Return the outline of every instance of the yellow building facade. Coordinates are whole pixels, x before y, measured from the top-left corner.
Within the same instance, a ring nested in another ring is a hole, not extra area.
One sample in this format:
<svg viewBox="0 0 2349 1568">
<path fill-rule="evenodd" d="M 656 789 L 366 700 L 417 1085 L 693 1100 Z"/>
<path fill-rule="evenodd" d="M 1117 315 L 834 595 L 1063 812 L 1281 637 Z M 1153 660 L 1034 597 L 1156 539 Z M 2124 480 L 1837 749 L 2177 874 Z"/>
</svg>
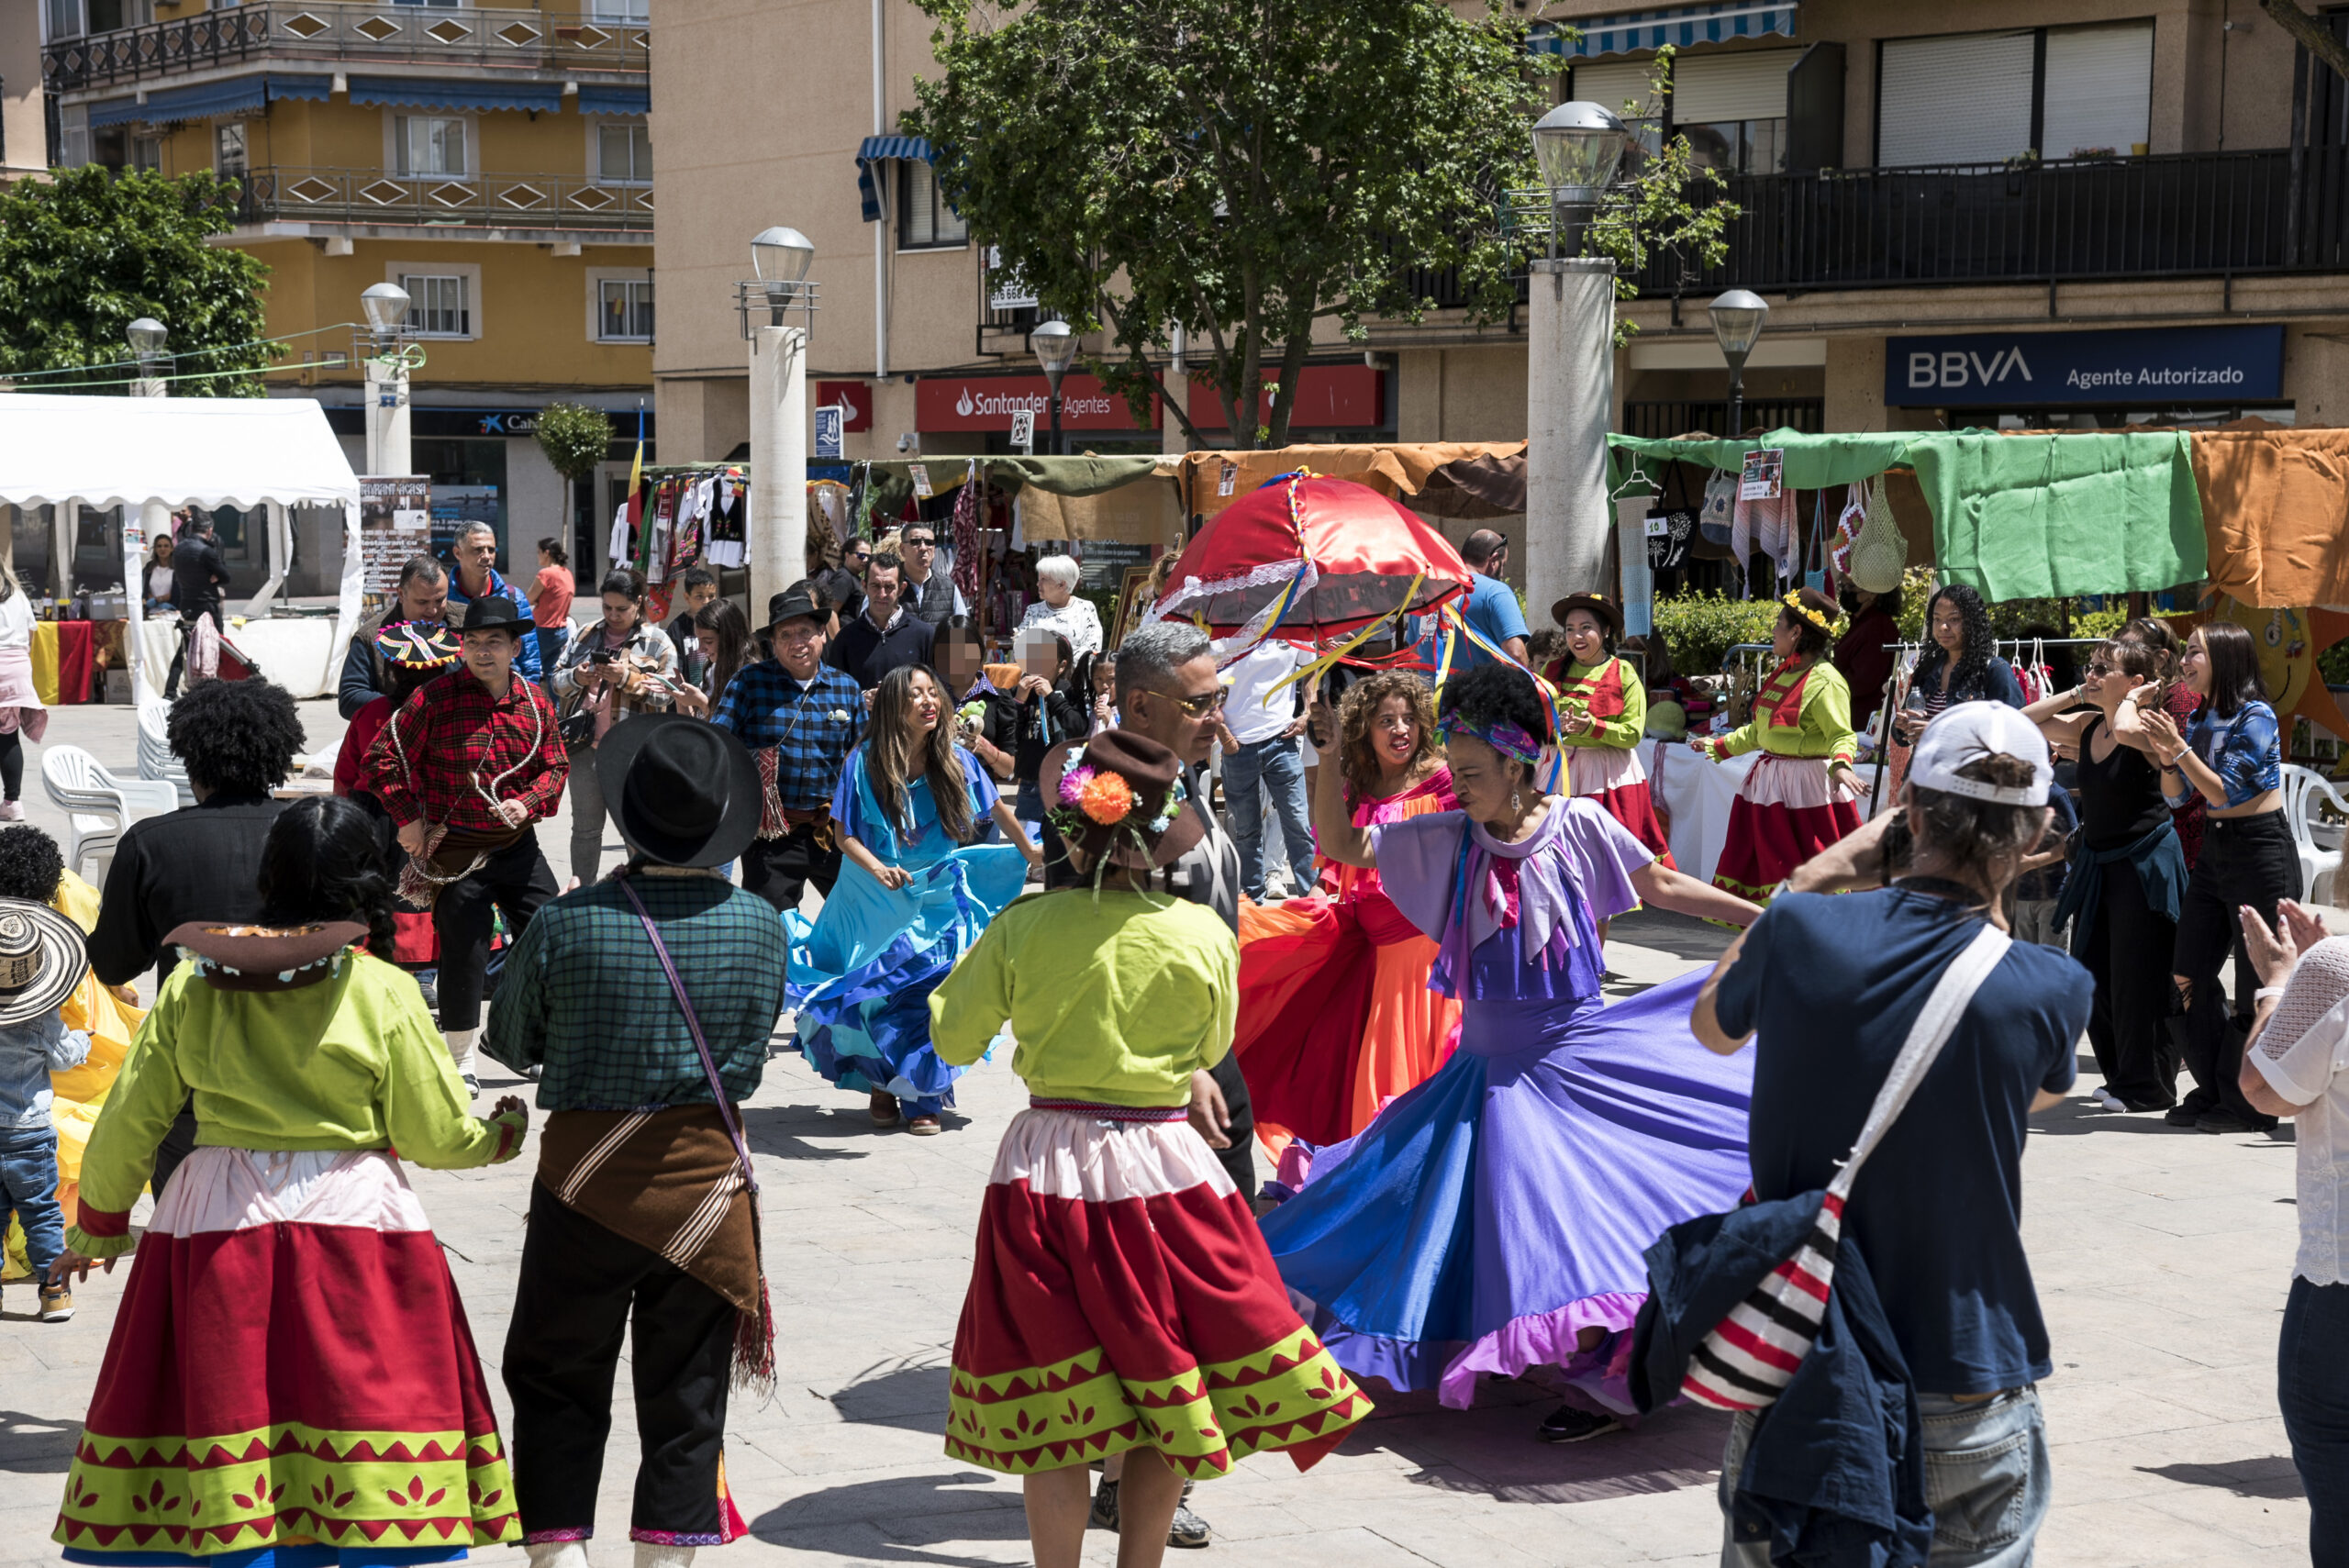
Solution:
<svg viewBox="0 0 2349 1568">
<path fill-rule="evenodd" d="M 651 437 L 653 183 L 648 113 L 649 0 L 569 0 L 562 6 L 270 0 L 23 0 L 39 8 L 50 161 L 183 173 L 209 169 L 239 187 L 238 223 L 217 242 L 249 250 L 269 265 L 268 330 L 288 351 L 267 383 L 273 395 L 317 397 L 361 473 L 369 469 L 356 332 L 362 290 L 389 281 L 411 295 L 406 334 L 425 356 L 413 376 L 407 469 L 499 525 L 504 566 L 528 576 L 539 538 L 558 536 L 591 571 L 607 490 L 623 474 L 641 409 Z M 619 431 L 607 471 L 563 515 L 564 486 L 531 439 L 538 410 L 557 400 L 604 407 Z M 293 586 L 298 594 L 331 583 L 340 549 L 322 536 Z"/>
</svg>

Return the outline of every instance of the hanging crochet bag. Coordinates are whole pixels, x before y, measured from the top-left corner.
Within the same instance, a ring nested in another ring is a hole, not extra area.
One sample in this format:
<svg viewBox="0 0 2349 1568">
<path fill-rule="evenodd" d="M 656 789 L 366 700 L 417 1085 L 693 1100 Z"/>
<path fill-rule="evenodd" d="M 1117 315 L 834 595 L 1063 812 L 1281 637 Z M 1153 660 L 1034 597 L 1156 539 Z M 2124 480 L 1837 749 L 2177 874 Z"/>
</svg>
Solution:
<svg viewBox="0 0 2349 1568">
<path fill-rule="evenodd" d="M 1707 483 L 1698 520 L 1699 537 L 1708 543 L 1725 550 L 1731 546 L 1740 475 L 1732 471 L 1717 471 Z"/>
<path fill-rule="evenodd" d="M 1824 1191 L 1785 1200 L 1792 1204 L 1816 1203 L 1816 1220 L 1796 1252 L 1772 1268 L 1696 1348 L 1689 1359 L 1680 1392 L 1695 1402 L 1730 1411 L 1755 1411 L 1771 1405 L 1788 1385 L 1818 1337 L 1832 1286 L 1842 1215 L 1857 1174 L 1909 1100 L 1954 1031 L 1982 983 L 2012 944 L 2007 935 L 1987 922 L 1936 982 L 1872 1105 L 1857 1141 Z M 1662 1245 L 1671 1245 L 1683 1227 L 1675 1226 Z"/>
<path fill-rule="evenodd" d="M 1865 518 L 1851 552 L 1849 574 L 1855 585 L 1871 594 L 1887 594 L 1900 587 L 1907 557 L 1907 545 L 1892 510 L 1880 475 L 1869 485 Z"/>
</svg>

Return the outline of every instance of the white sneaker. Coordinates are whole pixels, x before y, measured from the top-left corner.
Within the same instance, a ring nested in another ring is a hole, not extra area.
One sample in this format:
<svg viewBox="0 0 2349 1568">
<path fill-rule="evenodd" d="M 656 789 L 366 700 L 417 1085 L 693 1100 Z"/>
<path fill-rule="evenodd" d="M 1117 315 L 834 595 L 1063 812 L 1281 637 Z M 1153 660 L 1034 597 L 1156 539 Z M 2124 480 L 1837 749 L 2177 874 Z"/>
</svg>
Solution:
<svg viewBox="0 0 2349 1568">
<path fill-rule="evenodd" d="M 19 821 L 23 819 L 23 810 L 20 803 L 16 800 L 0 801 L 0 821 Z"/>
<path fill-rule="evenodd" d="M 2102 1108 L 2115 1112 L 2124 1112 L 2127 1108 L 2124 1103 L 2108 1090 L 2099 1089 L 2098 1097 Z"/>
</svg>

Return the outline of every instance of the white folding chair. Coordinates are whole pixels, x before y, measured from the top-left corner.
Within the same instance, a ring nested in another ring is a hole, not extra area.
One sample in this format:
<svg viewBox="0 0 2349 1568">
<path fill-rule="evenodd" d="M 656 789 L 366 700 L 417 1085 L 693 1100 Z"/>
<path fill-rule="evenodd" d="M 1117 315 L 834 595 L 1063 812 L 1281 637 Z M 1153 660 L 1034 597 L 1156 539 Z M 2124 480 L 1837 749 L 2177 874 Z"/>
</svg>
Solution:
<svg viewBox="0 0 2349 1568">
<path fill-rule="evenodd" d="M 138 711 L 138 764 L 141 780 L 167 781 L 174 786 L 179 806 L 194 806 L 195 798 L 184 767 L 171 751 L 166 732 L 171 704 L 159 697 L 141 695 Z"/>
<path fill-rule="evenodd" d="M 2342 850 L 2325 848 L 2315 840 L 2315 811 L 2321 800 L 2349 819 L 2349 805 L 2329 782 L 2310 769 L 2288 763 L 2281 769 L 2285 815 L 2300 862 L 2303 900 L 2312 904 L 2331 902 L 2332 880 L 2343 861 Z"/>
<path fill-rule="evenodd" d="M 112 855 L 125 831 L 135 822 L 177 809 L 180 803 L 174 786 L 161 781 L 118 780 L 81 748 L 57 744 L 45 749 L 42 759 L 43 786 L 51 802 L 66 814 L 69 827 L 64 857 L 69 867 L 80 875 L 89 857 Z"/>
</svg>

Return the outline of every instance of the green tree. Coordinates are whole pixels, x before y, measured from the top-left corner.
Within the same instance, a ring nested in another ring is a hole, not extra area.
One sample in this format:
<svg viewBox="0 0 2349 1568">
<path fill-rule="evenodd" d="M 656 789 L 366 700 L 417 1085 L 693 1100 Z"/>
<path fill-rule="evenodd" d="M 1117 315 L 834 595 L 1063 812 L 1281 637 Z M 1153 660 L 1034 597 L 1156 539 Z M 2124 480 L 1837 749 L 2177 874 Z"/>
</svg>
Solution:
<svg viewBox="0 0 2349 1568">
<path fill-rule="evenodd" d="M 1284 445 L 1317 322 L 1335 319 L 1345 340 L 1364 340 L 1370 318 L 1418 322 L 1434 306 L 1426 274 L 1452 271 L 1472 322 L 1504 316 L 1538 232 L 1515 221 L 1509 192 L 1536 184 L 1528 127 L 1542 104 L 1523 48 L 1524 23 L 1496 12 L 1468 19 L 1433 0 L 1042 0 L 1001 14 L 963 0 L 917 0 L 938 24 L 931 41 L 944 76 L 924 82 L 904 128 L 930 140 L 942 193 L 1051 311 L 1114 340 L 1092 367 L 1141 415 L 1178 326 L 1196 377 L 1217 395 L 1230 429 Z M 1690 210 L 1676 183 L 1632 213 L 1642 230 L 1609 244 L 1675 243 L 1721 228 L 1735 209 Z M 1167 411 L 1195 440 L 1201 436 L 1178 397 Z M 1269 371 L 1276 389 L 1263 417 L 1255 393 Z"/>
<path fill-rule="evenodd" d="M 535 429 L 535 439 L 552 467 L 566 481 L 563 533 L 567 535 L 576 513 L 575 484 L 590 476 L 607 454 L 614 433 L 612 422 L 604 412 L 567 401 L 546 405 L 540 414 Z"/>
<path fill-rule="evenodd" d="M 128 394 L 126 327 L 145 315 L 167 327 L 173 374 L 204 373 L 171 384 L 174 395 L 262 395 L 256 372 L 284 355 L 282 347 L 256 343 L 266 332 L 262 296 L 270 268 L 247 252 L 206 243 L 234 227 L 237 187 L 206 172 L 173 178 L 88 166 L 0 189 L 0 376 L 18 375 L 21 390 Z M 81 375 L 32 376 L 29 373 L 99 366 Z"/>
</svg>

